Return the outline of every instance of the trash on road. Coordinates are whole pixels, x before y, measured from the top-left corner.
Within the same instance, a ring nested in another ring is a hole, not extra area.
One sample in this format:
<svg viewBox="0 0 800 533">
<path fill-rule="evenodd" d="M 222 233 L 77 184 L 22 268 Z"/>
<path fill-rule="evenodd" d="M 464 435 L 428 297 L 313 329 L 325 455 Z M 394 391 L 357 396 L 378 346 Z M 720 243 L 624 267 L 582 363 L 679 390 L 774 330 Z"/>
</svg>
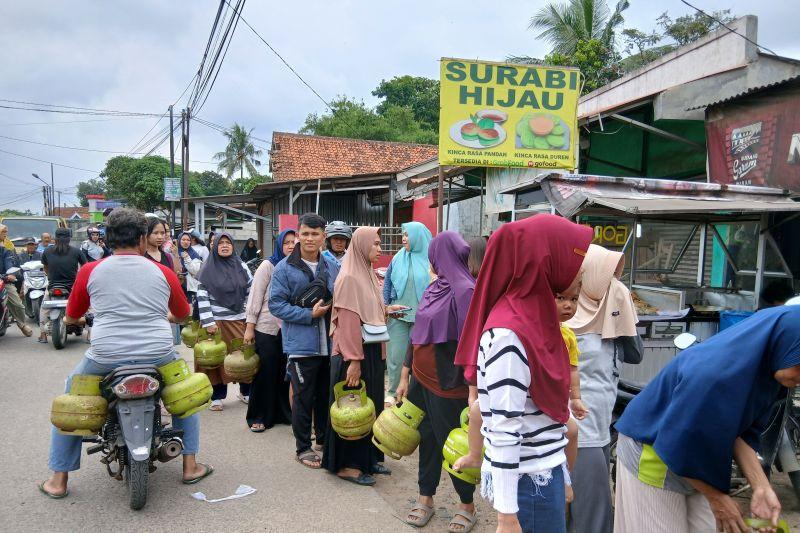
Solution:
<svg viewBox="0 0 800 533">
<path fill-rule="evenodd" d="M 247 485 L 239 485 L 234 494 L 226 497 L 215 499 L 208 499 L 206 495 L 202 492 L 197 492 L 192 494 L 192 497 L 200 501 L 205 501 L 209 503 L 214 503 L 242 498 L 251 495 L 258 490 Z"/>
</svg>

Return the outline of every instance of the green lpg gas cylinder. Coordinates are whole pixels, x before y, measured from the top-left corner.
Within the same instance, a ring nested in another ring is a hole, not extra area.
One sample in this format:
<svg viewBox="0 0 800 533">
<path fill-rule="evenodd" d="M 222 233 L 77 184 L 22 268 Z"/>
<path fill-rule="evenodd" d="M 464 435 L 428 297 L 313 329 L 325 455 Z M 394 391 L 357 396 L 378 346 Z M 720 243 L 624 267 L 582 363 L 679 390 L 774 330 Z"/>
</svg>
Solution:
<svg viewBox="0 0 800 533">
<path fill-rule="evenodd" d="M 100 386 L 101 376 L 87 375 L 74 375 L 72 379 L 69 393 L 57 397 L 53 400 L 51 410 L 51 422 L 60 433 L 71 435 L 80 435 L 87 436 L 96 434 L 101 428 L 106 419 L 108 403 L 100 394 Z"/>
<path fill-rule="evenodd" d="M 366 437 L 370 432 L 375 421 L 375 408 L 371 399 L 367 396 L 365 383 L 362 379 L 360 389 L 344 390 L 346 384 L 345 380 L 334 385 L 334 402 L 330 409 L 330 420 L 332 428 L 344 440 L 356 440 Z"/>
<path fill-rule="evenodd" d="M 185 418 L 209 406 L 212 393 L 212 386 L 207 374 L 191 372 L 185 360 L 178 359 L 158 368 L 165 385 L 162 391 L 162 400 L 167 410 L 180 418 Z"/>
<path fill-rule="evenodd" d="M 412 454 L 419 444 L 420 440 L 420 435 L 417 429 L 426 414 L 407 399 L 399 404 L 384 410 L 378 417 L 373 426 L 373 434 L 372 441 L 375 446 L 386 454 L 395 459 Z"/>
</svg>

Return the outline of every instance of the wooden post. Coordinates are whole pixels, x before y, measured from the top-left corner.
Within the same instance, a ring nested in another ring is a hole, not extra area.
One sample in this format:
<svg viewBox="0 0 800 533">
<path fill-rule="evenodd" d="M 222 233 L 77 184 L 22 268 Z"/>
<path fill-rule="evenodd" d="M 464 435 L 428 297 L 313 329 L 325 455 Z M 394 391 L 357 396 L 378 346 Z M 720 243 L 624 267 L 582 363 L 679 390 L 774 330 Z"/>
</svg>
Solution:
<svg viewBox="0 0 800 533">
<path fill-rule="evenodd" d="M 444 221 L 443 216 L 444 192 L 444 170 L 441 164 L 438 168 L 438 178 L 437 201 L 437 233 L 441 233 L 443 230 L 443 225 Z"/>
</svg>

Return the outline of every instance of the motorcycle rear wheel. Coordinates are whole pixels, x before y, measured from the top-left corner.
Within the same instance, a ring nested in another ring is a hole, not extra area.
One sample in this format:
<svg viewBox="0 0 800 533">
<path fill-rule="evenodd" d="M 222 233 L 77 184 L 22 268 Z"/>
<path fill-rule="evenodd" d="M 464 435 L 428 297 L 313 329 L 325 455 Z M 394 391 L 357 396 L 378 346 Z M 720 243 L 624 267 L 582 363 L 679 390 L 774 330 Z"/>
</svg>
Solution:
<svg viewBox="0 0 800 533">
<path fill-rule="evenodd" d="M 31 300 L 31 314 L 30 318 L 38 323 L 40 314 L 41 306 L 41 299 Z"/>
<path fill-rule="evenodd" d="M 52 338 L 54 347 L 58 350 L 62 349 L 65 347 L 67 339 L 67 327 L 64 323 L 62 318 L 57 318 L 52 321 Z"/>
<path fill-rule="evenodd" d="M 147 499 L 148 482 L 149 472 L 149 460 L 140 461 L 134 460 L 129 451 L 128 453 L 128 460 L 125 469 L 126 479 L 130 495 L 130 506 L 132 510 L 140 510 L 145 506 Z"/>
<path fill-rule="evenodd" d="M 6 332 L 9 322 L 8 318 L 3 316 L 0 316 L 0 337 L 4 336 Z"/>
</svg>

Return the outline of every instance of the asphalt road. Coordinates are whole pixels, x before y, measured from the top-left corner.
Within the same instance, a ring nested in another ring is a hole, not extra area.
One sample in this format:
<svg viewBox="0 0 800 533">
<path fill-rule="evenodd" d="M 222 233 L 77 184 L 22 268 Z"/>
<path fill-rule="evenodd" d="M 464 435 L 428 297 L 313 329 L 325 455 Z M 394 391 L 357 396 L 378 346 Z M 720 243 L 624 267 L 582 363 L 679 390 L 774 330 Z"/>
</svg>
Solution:
<svg viewBox="0 0 800 533">
<path fill-rule="evenodd" d="M 159 530 L 205 532 L 251 531 L 284 532 L 410 532 L 376 489 L 360 487 L 340 481 L 323 471 L 311 471 L 293 460 L 294 445 L 289 426 L 280 426 L 261 434 L 251 434 L 244 420 L 245 406 L 236 400 L 233 385 L 223 413 L 202 412 L 200 459 L 215 466 L 215 473 L 197 485 L 185 486 L 180 483 L 180 459 L 161 465 L 151 477 L 148 504 L 141 512 L 129 510 L 125 485 L 109 477 L 98 456 L 82 456 L 82 469 L 70 477 L 70 496 L 63 500 L 50 500 L 38 492 L 37 483 L 48 476 L 47 459 L 50 437 L 49 409 L 53 397 L 62 393 L 66 376 L 80 359 L 88 345 L 71 335 L 68 346 L 61 352 L 23 336 L 13 325 L 0 341 L 3 386 L 0 395 L 0 422 L 3 456 L 0 460 L 0 531 L 14 532 L 27 531 L 69 532 L 86 531 L 152 531 Z M 231 495 L 241 483 L 257 488 L 257 493 L 242 499 L 211 504 L 194 500 L 190 494 L 202 490 L 210 499 Z M 391 478 L 383 478 L 383 483 L 391 483 Z"/>
</svg>

